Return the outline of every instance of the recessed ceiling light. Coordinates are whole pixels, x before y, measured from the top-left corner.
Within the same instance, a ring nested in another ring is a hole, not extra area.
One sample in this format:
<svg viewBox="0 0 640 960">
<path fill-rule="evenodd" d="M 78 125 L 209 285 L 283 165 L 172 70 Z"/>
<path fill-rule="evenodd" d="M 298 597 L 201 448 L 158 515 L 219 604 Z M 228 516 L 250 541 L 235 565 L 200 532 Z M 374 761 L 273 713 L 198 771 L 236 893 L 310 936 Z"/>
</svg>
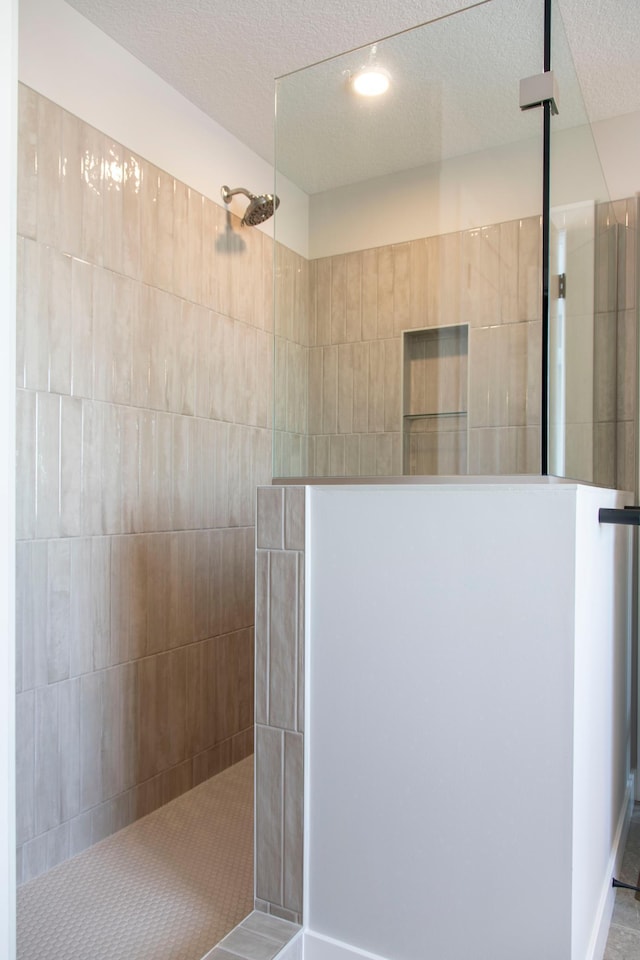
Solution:
<svg viewBox="0 0 640 960">
<path fill-rule="evenodd" d="M 359 95 L 371 97 L 383 94 L 388 90 L 390 84 L 390 80 L 387 73 L 379 69 L 366 68 L 353 76 L 352 81 L 353 88 Z"/>
</svg>

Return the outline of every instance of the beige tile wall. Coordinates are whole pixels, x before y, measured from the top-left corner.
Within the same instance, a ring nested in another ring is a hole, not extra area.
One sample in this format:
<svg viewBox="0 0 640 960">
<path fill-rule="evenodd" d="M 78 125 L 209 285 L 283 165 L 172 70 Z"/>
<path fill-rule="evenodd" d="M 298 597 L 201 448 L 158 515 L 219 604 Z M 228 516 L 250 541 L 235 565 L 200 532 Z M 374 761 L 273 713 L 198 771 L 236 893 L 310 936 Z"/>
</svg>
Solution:
<svg viewBox="0 0 640 960">
<path fill-rule="evenodd" d="M 26 881 L 249 753 L 253 748 L 254 501 L 256 485 L 271 480 L 272 302 L 272 241 L 257 230 L 243 229 L 225 210 L 27 88 L 20 87 L 18 286 L 18 498 L 17 543 L 18 879 Z M 280 294 L 293 304 L 296 273 L 280 279 Z"/>
<path fill-rule="evenodd" d="M 305 476 L 309 468 L 308 403 L 309 361 L 310 351 L 309 314 L 310 279 L 309 262 L 281 245 L 275 245 L 275 298 L 274 377 L 278 385 L 274 400 L 274 475 Z"/>
<path fill-rule="evenodd" d="M 593 439 L 594 483 L 631 491 L 635 491 L 635 411 L 637 391 L 636 357 L 637 317 L 637 249 L 638 199 L 634 198 L 598 205 L 596 217 L 594 367 L 594 434 Z"/>
<path fill-rule="evenodd" d="M 531 218 L 313 261 L 309 268 L 307 437 L 296 438 L 295 452 L 285 445 L 275 450 L 275 473 L 280 475 L 341 476 L 397 475 L 402 473 L 401 331 L 466 323 L 470 326 L 469 356 L 468 473 L 539 473 L 540 291 L 540 218 Z M 284 360 L 276 369 L 276 406 L 281 405 L 283 423 L 288 407 L 282 383 Z M 443 431 L 435 446 L 450 443 L 459 448 L 459 431 Z M 296 474 L 299 463 L 307 469 Z"/>
<path fill-rule="evenodd" d="M 304 600 L 305 488 L 273 486 L 258 489 L 256 582 L 256 908 L 286 919 L 301 923 L 303 901 L 304 695 Z"/>
</svg>

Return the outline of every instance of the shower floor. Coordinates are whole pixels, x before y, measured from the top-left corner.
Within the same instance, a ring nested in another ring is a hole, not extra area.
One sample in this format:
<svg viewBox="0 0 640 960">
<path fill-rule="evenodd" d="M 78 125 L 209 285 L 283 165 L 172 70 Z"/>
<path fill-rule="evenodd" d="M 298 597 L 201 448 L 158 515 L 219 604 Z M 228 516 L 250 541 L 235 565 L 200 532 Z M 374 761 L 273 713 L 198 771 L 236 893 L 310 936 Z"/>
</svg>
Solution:
<svg viewBox="0 0 640 960">
<path fill-rule="evenodd" d="M 253 909 L 253 757 L 248 757 L 163 807 L 18 889 L 17 918 L 18 960 L 42 960 L 45 956 L 65 960 L 199 960 Z"/>
</svg>

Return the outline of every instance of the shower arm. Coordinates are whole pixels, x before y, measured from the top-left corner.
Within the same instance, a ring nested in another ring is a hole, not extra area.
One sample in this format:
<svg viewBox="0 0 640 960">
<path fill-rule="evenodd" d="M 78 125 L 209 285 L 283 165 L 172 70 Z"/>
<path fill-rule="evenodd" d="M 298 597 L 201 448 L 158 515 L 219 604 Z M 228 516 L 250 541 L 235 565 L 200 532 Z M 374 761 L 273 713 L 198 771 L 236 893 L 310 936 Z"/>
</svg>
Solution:
<svg viewBox="0 0 640 960">
<path fill-rule="evenodd" d="M 229 203 L 232 197 L 238 194 L 243 194 L 250 200 L 254 199 L 254 195 L 245 188 L 241 187 L 231 189 L 225 185 L 221 188 L 221 194 L 225 203 Z"/>
</svg>

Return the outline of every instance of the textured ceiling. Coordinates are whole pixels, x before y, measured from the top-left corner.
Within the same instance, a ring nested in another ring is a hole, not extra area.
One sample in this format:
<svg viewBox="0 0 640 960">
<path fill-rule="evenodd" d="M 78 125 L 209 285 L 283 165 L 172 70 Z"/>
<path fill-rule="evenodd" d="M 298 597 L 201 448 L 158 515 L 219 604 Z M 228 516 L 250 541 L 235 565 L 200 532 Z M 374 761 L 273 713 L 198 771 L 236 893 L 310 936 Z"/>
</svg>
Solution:
<svg viewBox="0 0 640 960">
<path fill-rule="evenodd" d="M 540 20 L 543 0 L 490 0 L 485 5 L 380 46 L 377 56 L 388 55 L 387 65 L 395 84 L 384 108 L 379 103 L 354 106 L 345 88 L 343 70 L 359 65 L 360 53 L 280 81 L 278 135 L 288 141 L 286 173 L 310 192 L 476 150 L 523 137 L 534 122 L 514 111 L 516 79 L 540 69 Z M 70 4 L 266 160 L 273 161 L 274 78 L 462 8 L 463 0 L 325 0 L 320 4 L 305 0 L 106 0 L 69 0 Z M 640 110 L 640 0 L 558 0 L 569 43 L 563 44 L 560 24 L 553 33 L 560 46 L 554 65 L 567 79 L 575 66 L 589 119 L 594 120 Z M 578 85 L 565 78 L 561 93 L 561 122 L 568 126 L 583 117 Z"/>
</svg>

